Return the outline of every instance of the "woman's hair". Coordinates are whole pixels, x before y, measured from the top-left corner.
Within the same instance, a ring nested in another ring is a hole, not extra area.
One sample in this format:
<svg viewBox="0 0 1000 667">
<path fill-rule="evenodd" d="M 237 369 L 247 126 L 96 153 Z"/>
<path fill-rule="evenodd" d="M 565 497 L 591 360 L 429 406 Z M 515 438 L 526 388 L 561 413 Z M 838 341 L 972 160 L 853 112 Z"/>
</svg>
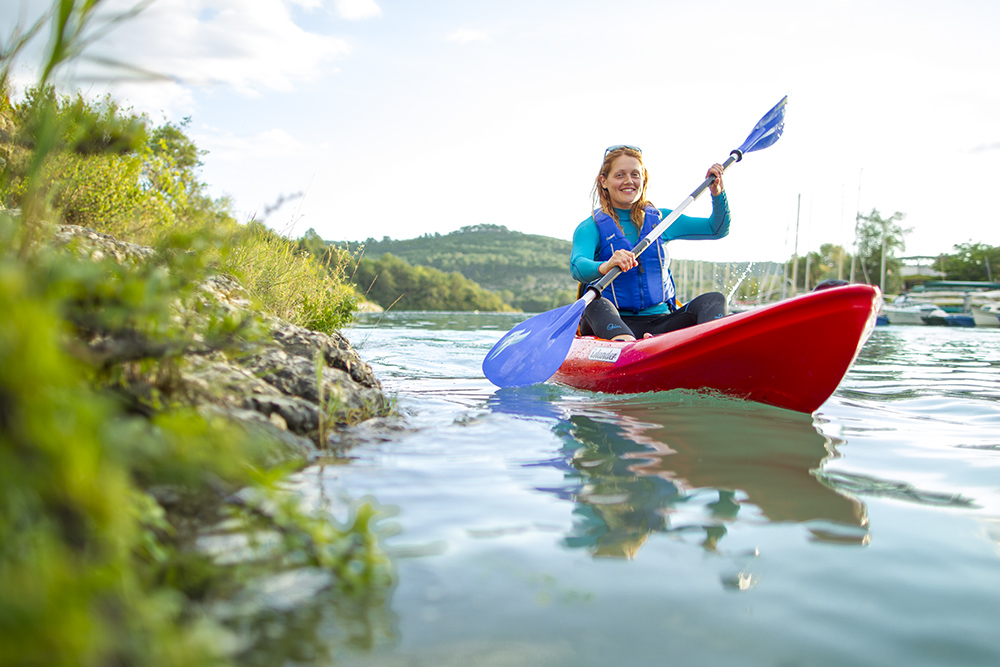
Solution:
<svg viewBox="0 0 1000 667">
<path fill-rule="evenodd" d="M 636 158 L 639 162 L 642 173 L 643 184 L 639 196 L 631 208 L 631 221 L 641 230 L 644 220 L 646 207 L 652 204 L 646 199 L 646 195 L 649 179 L 649 174 L 642 161 L 641 151 L 629 146 L 621 146 L 606 152 L 599 174 L 595 179 L 594 188 L 592 194 L 592 207 L 595 211 L 598 207 L 613 219 L 621 229 L 621 224 L 606 188 L 602 187 L 600 181 L 601 177 L 608 178 L 612 165 L 617 158 L 623 155 L 627 155 Z"/>
</svg>

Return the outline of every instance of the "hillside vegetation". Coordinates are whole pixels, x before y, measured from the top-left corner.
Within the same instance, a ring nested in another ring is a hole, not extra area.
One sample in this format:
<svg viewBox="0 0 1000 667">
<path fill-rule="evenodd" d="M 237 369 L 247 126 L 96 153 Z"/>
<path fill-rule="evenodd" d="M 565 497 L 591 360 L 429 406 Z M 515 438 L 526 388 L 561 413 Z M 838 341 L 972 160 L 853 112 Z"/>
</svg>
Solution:
<svg viewBox="0 0 1000 667">
<path fill-rule="evenodd" d="M 486 290 L 457 271 L 444 271 L 433 267 L 414 264 L 387 253 L 374 260 L 363 257 L 363 247 L 348 250 L 345 246 L 327 244 L 311 228 L 299 241 L 299 247 L 312 255 L 316 260 L 329 266 L 336 275 L 343 275 L 363 298 L 386 309 L 405 310 L 464 311 L 483 311 L 492 312 L 513 310 L 499 294 Z"/>
<path fill-rule="evenodd" d="M 386 237 L 380 241 L 370 238 L 362 242 L 333 242 L 334 246 L 356 253 L 361 250 L 363 271 L 355 282 L 363 293 L 367 287 L 364 280 L 378 271 L 374 264 L 388 254 L 411 265 L 429 267 L 445 273 L 456 272 L 487 290 L 498 295 L 513 308 L 527 312 L 545 311 L 575 301 L 577 285 L 569 275 L 570 241 L 512 231 L 502 226 L 484 224 L 465 227 L 445 235 L 433 234 L 407 240 L 393 240 Z"/>
</svg>

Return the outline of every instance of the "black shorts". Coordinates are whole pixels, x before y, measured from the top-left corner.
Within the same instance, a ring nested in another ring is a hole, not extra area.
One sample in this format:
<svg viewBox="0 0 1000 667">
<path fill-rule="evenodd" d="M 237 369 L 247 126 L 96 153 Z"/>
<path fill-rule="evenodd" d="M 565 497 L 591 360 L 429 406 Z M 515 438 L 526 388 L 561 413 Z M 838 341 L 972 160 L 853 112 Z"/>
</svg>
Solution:
<svg viewBox="0 0 1000 667">
<path fill-rule="evenodd" d="M 621 315 L 612 302 L 602 297 L 591 302 L 583 313 L 580 329 L 581 335 L 595 336 L 604 339 L 610 339 L 623 334 L 643 338 L 647 333 L 654 335 L 665 333 L 710 321 L 724 316 L 726 299 L 720 292 L 710 292 L 698 296 L 673 312 L 657 315 Z"/>
</svg>

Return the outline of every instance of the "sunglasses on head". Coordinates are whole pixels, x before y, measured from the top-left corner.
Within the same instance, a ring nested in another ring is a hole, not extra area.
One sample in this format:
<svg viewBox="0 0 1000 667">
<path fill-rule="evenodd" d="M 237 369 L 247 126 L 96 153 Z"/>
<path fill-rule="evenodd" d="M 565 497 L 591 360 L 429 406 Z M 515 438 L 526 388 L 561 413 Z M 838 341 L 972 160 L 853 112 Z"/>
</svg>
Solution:
<svg viewBox="0 0 1000 667">
<path fill-rule="evenodd" d="M 608 147 L 605 151 L 605 158 L 613 151 L 625 149 L 637 152 L 641 155 L 643 151 L 638 147 L 631 145 L 623 144 Z"/>
</svg>

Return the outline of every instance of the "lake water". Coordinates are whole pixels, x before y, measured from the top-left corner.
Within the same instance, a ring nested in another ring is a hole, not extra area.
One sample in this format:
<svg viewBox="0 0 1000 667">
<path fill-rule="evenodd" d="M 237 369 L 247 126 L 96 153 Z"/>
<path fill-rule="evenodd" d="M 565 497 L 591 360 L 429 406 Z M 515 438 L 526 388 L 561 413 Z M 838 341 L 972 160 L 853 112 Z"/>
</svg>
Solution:
<svg viewBox="0 0 1000 667">
<path fill-rule="evenodd" d="M 489 314 L 398 313 L 365 317 L 345 332 L 396 399 L 400 417 L 376 429 L 367 424 L 344 438 L 345 459 L 311 467 L 296 477 L 297 486 L 312 502 L 329 507 L 344 498 L 370 497 L 395 513 L 385 547 L 393 556 L 396 583 L 385 598 L 334 613 L 315 601 L 295 640 L 297 660 L 343 665 L 866 665 L 1000 665 L 1000 330 L 879 326 L 837 393 L 812 416 L 684 391 L 613 397 L 549 385 L 499 391 L 481 376 L 480 362 L 496 340 L 524 316 Z"/>
</svg>

